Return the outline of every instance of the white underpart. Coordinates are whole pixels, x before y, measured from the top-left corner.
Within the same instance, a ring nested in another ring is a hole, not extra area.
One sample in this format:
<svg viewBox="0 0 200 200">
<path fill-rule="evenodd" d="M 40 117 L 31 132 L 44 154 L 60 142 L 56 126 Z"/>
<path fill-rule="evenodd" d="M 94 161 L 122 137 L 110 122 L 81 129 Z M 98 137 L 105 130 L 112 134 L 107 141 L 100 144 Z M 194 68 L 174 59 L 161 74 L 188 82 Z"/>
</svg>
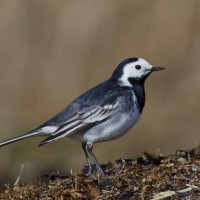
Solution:
<svg viewBox="0 0 200 200">
<path fill-rule="evenodd" d="M 41 131 L 48 134 L 51 133 L 55 132 L 58 128 L 57 126 L 48 126 L 41 128 Z"/>
<path fill-rule="evenodd" d="M 134 107 L 127 112 L 125 113 L 116 110 L 115 109 L 116 113 L 112 113 L 110 118 L 109 119 L 109 120 L 102 121 L 102 123 L 100 123 L 93 127 L 83 134 L 72 134 L 71 137 L 82 142 L 88 142 L 95 143 L 112 140 L 122 136 L 130 130 L 140 118 L 140 112 L 137 105 L 135 104 L 134 103 Z M 132 97 L 134 102 L 136 101 L 136 97 L 134 93 L 132 91 Z M 112 108 L 115 106 L 113 103 Z M 110 105 L 106 105 L 106 109 L 108 106 Z M 117 106 L 118 102 L 117 101 L 116 106 Z M 104 108 L 105 110 L 105 105 Z"/>
<path fill-rule="evenodd" d="M 141 78 L 150 72 L 150 71 L 153 66 L 150 64 L 145 60 L 141 58 L 139 58 L 138 61 L 126 64 L 124 67 L 122 76 L 121 77 L 119 80 L 120 85 L 123 86 L 131 86 L 130 82 L 127 80 L 130 78 L 134 78 L 138 79 Z M 136 65 L 140 65 L 141 67 L 141 69 L 137 70 L 135 67 Z"/>
</svg>

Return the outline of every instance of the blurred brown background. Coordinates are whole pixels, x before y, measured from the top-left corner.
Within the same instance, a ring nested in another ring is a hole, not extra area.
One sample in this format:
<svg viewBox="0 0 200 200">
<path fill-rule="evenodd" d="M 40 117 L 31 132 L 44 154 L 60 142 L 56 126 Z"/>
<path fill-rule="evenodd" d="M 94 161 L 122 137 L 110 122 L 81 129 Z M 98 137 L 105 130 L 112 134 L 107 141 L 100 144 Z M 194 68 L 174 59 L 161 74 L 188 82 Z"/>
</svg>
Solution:
<svg viewBox="0 0 200 200">
<path fill-rule="evenodd" d="M 147 102 L 141 119 L 134 129 L 118 140 L 95 145 L 94 152 L 101 163 L 121 158 L 133 158 L 146 150 L 154 153 L 158 151 L 165 154 L 172 153 L 177 149 L 188 149 L 196 146 L 200 140 L 200 83 L 200 0 L 170 0 L 166 1 L 126 0 L 95 1 L 87 0 L 83 1 L 63 0 L 58 1 L 40 0 L 22 0 L 12 1 L 0 0 L 0 126 L 0 140 L 19 135 L 34 128 L 44 122 L 62 109 L 76 97 L 91 87 L 108 78 L 121 60 L 130 57 L 143 57 L 154 65 L 165 66 L 166 70 L 152 75 L 146 83 Z M 32 138 L 4 147 L 0 149 L 0 183 L 15 182 L 23 162 L 25 166 L 22 175 L 22 179 L 26 180 L 46 173 L 58 171 L 66 173 L 71 169 L 77 171 L 81 169 L 85 162 L 85 158 L 80 143 L 69 139 L 57 141 L 40 148 L 36 147 L 43 138 Z"/>
</svg>

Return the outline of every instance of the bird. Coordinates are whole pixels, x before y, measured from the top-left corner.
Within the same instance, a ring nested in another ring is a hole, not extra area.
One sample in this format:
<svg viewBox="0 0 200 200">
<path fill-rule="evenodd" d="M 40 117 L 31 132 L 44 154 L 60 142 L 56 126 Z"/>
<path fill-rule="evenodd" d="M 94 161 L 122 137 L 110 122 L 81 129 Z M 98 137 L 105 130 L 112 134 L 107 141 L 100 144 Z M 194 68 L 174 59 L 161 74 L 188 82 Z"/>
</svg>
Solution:
<svg viewBox="0 0 200 200">
<path fill-rule="evenodd" d="M 143 111 L 145 104 L 145 92 L 144 85 L 145 81 L 152 72 L 159 71 L 165 69 L 164 67 L 153 66 L 149 62 L 142 58 L 131 57 L 124 60 L 117 66 L 110 78 L 82 94 L 74 100 L 60 112 L 53 117 L 52 118 L 36 128 L 22 135 L 0 142 L 0 147 L 13 143 L 26 138 L 37 136 L 47 136 L 38 146 L 42 146 L 53 141 L 64 138 L 69 137 L 78 141 L 81 142 L 88 166 L 87 174 L 92 174 L 97 173 L 103 176 L 105 175 L 98 161 L 93 152 L 93 144 L 113 140 L 122 136 L 130 130 L 136 123 L 139 119 Z"/>
</svg>

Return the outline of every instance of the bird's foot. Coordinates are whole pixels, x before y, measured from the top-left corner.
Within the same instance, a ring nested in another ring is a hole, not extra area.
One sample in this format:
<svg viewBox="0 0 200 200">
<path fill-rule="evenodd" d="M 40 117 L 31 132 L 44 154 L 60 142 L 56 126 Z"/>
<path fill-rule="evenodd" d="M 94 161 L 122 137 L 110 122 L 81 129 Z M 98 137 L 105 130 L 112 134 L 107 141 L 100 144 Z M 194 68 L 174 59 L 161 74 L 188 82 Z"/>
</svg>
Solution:
<svg viewBox="0 0 200 200">
<path fill-rule="evenodd" d="M 82 173 L 87 176 L 92 177 L 104 177 L 106 176 L 103 171 L 100 167 L 100 166 L 95 165 L 97 164 L 92 164 L 91 167 L 87 166 L 84 166 L 83 170 L 82 168 Z"/>
</svg>

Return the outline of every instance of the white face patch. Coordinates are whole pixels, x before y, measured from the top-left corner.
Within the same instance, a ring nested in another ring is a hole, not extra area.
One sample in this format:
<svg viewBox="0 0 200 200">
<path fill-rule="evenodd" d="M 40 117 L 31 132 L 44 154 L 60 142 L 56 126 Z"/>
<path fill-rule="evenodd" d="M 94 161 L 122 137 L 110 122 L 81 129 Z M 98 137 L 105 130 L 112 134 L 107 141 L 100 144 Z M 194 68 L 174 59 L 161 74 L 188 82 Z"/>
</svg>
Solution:
<svg viewBox="0 0 200 200">
<path fill-rule="evenodd" d="M 123 86 L 132 86 L 128 80 L 130 78 L 134 78 L 139 79 L 150 73 L 151 70 L 153 66 L 150 64 L 145 60 L 141 58 L 139 58 L 138 61 L 129 63 L 125 65 L 123 69 L 123 73 L 120 79 L 119 80 L 120 85 Z"/>
</svg>

